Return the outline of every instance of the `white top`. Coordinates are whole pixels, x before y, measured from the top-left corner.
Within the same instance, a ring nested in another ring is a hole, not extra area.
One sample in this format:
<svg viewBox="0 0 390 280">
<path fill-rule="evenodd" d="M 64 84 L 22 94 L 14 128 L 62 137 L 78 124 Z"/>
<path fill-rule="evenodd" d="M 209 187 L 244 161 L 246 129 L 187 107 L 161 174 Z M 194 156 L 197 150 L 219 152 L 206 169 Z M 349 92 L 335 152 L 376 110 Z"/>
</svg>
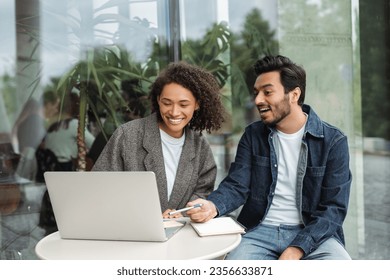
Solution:
<svg viewBox="0 0 390 280">
<path fill-rule="evenodd" d="M 176 176 L 176 174 L 180 158 L 182 150 L 185 140 L 185 132 L 180 138 L 176 138 L 171 136 L 162 130 L 160 128 L 160 132 L 162 144 L 162 148 L 164 160 L 166 175 L 167 181 L 167 185 L 168 201 L 172 192 L 172 191 Z"/>
<path fill-rule="evenodd" d="M 296 225 L 302 223 L 296 201 L 297 195 L 297 169 L 300 151 L 301 149 L 303 135 L 305 125 L 298 132 L 291 134 L 286 134 L 278 130 L 275 137 L 275 146 L 278 156 L 278 171 L 277 180 L 274 197 L 270 208 L 263 223 L 277 225 L 283 224 L 286 225 Z"/>
<path fill-rule="evenodd" d="M 67 129 L 60 128 L 59 130 L 50 132 L 46 134 L 45 141 L 45 148 L 51 150 L 56 156 L 59 162 L 67 162 L 73 159 L 77 159 L 77 141 L 78 119 L 72 119 L 69 123 L 69 125 Z M 88 150 L 92 145 L 94 140 L 94 136 L 87 130 L 85 132 L 85 143 Z"/>
</svg>

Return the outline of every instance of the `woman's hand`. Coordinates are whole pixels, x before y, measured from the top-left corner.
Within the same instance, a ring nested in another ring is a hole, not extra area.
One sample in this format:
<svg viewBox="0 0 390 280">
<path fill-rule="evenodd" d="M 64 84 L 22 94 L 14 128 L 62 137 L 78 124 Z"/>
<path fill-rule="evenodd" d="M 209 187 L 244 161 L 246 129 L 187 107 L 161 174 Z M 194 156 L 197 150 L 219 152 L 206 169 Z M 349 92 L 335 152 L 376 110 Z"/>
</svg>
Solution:
<svg viewBox="0 0 390 280">
<path fill-rule="evenodd" d="M 164 219 L 179 218 L 183 217 L 181 213 L 177 213 L 173 215 L 169 215 L 169 212 L 175 211 L 175 209 L 168 209 L 164 211 L 162 215 Z"/>
</svg>

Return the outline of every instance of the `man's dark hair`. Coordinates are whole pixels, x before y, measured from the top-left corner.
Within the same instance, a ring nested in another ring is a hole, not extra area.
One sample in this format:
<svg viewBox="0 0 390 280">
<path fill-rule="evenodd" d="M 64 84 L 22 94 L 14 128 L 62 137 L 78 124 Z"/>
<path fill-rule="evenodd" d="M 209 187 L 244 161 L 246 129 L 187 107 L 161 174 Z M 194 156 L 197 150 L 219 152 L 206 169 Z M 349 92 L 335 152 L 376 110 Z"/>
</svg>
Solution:
<svg viewBox="0 0 390 280">
<path fill-rule="evenodd" d="M 301 93 L 298 103 L 301 107 L 304 102 L 305 97 L 306 79 L 306 73 L 304 69 L 300 66 L 291 61 L 289 58 L 279 55 L 276 56 L 266 56 L 260 59 L 255 63 L 254 68 L 256 75 L 258 76 L 261 74 L 274 71 L 278 71 L 280 74 L 281 83 L 285 89 L 285 93 L 289 92 L 299 86 Z"/>
</svg>

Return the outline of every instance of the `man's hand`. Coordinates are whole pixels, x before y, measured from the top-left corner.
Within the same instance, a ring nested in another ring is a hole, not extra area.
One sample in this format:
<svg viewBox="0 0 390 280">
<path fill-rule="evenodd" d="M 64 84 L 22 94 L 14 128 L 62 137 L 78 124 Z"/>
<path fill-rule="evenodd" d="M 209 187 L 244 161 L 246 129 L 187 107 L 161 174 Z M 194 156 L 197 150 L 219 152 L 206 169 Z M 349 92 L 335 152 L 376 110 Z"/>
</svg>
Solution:
<svg viewBox="0 0 390 280">
<path fill-rule="evenodd" d="M 297 247 L 287 247 L 281 255 L 280 254 L 279 260 L 300 260 L 303 256 L 304 254 L 303 250 Z"/>
<path fill-rule="evenodd" d="M 206 222 L 211 219 L 217 216 L 217 210 L 214 204 L 210 201 L 203 199 L 197 199 L 193 201 L 192 201 L 187 204 L 187 206 L 194 206 L 192 205 L 201 203 L 203 205 L 200 207 L 198 207 L 187 211 L 187 216 L 189 216 L 192 221 L 197 222 Z"/>
</svg>

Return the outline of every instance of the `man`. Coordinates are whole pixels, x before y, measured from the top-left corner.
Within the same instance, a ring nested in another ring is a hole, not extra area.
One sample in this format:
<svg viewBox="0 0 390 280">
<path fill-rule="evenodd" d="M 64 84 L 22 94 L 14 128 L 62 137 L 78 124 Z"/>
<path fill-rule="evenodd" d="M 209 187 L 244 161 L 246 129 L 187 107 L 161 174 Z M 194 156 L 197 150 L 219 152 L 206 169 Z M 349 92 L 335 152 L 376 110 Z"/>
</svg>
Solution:
<svg viewBox="0 0 390 280">
<path fill-rule="evenodd" d="M 255 69 L 257 77 L 254 87 L 254 101 L 259 111 L 261 120 L 253 123 L 247 127 L 239 143 L 235 160 L 232 164 L 227 176 L 213 193 L 206 200 L 198 199 L 188 203 L 189 206 L 199 203 L 203 204 L 201 208 L 192 209 L 186 213 L 194 222 L 205 222 L 214 217 L 225 215 L 243 205 L 237 220 L 247 227 L 247 232 L 243 237 L 240 245 L 226 257 L 230 259 L 351 259 L 344 247 L 344 237 L 342 225 L 347 213 L 351 182 L 347 137 L 338 129 L 322 121 L 310 106 L 304 104 L 306 81 L 306 74 L 304 69 L 283 56 L 268 56 L 256 62 Z"/>
</svg>

